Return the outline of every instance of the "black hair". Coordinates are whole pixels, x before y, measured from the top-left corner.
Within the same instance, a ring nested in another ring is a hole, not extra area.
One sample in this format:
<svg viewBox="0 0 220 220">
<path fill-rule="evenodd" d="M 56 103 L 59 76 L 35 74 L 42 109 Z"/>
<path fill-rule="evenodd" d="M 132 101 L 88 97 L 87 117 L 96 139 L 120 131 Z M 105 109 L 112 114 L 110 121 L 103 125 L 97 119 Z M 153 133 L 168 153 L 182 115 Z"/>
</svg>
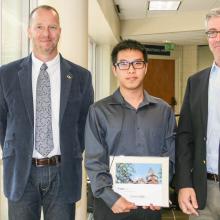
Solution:
<svg viewBox="0 0 220 220">
<path fill-rule="evenodd" d="M 128 40 L 124 40 L 118 43 L 113 49 L 111 55 L 112 63 L 114 66 L 117 61 L 117 58 L 118 54 L 120 51 L 129 49 L 132 50 L 137 50 L 141 52 L 142 52 L 144 59 L 145 62 L 149 61 L 148 60 L 147 51 L 144 45 L 141 43 L 135 40 L 127 39 Z"/>
</svg>

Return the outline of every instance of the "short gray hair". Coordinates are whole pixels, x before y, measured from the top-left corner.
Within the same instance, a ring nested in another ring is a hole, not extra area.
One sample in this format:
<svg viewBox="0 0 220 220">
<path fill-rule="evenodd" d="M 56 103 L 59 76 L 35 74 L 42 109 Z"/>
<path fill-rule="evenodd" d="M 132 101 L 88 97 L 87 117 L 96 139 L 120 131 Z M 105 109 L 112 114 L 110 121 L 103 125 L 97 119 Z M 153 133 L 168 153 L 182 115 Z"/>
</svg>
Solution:
<svg viewBox="0 0 220 220">
<path fill-rule="evenodd" d="M 213 17 L 220 17 L 220 8 L 216 8 L 212 9 L 206 14 L 205 25 L 206 31 L 208 28 L 208 21 Z"/>
</svg>

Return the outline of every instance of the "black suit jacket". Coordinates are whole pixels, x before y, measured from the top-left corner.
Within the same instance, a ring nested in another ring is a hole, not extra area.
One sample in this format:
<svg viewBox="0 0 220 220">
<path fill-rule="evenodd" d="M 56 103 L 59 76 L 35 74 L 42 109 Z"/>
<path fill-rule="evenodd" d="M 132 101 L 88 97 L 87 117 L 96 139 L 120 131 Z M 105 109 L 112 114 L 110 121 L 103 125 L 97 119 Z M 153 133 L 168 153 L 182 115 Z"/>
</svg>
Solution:
<svg viewBox="0 0 220 220">
<path fill-rule="evenodd" d="M 208 88 L 209 80 L 210 68 L 208 68 L 190 77 L 188 81 L 184 99 L 180 115 L 176 143 L 176 185 L 177 189 L 188 187 L 193 187 L 195 190 L 199 206 L 200 209 L 204 208 L 206 203 L 207 193 L 207 180 L 206 157 L 206 142 L 207 128 L 208 106 Z"/>
<path fill-rule="evenodd" d="M 31 56 L 5 65 L 0 68 L 0 141 L 3 152 L 3 161 L 4 191 L 7 198 L 13 201 L 19 200 L 23 194 L 30 172 L 34 142 L 34 117 L 33 108 L 32 85 L 32 63 Z M 60 118 L 60 138 L 61 160 L 61 176 L 64 192 L 66 196 L 66 201 L 72 203 L 80 199 L 81 193 L 81 180 L 82 176 L 81 171 L 82 153 L 84 149 L 84 130 L 86 118 L 89 106 L 93 101 L 93 92 L 91 80 L 91 74 L 85 69 L 66 60 L 61 56 L 60 60 L 61 74 Z"/>
</svg>

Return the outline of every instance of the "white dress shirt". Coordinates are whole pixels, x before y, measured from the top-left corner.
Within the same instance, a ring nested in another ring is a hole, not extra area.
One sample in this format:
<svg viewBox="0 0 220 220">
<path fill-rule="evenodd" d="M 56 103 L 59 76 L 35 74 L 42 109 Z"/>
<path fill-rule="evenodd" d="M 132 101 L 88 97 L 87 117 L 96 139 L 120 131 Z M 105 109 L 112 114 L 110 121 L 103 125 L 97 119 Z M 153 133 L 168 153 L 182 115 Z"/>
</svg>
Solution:
<svg viewBox="0 0 220 220">
<path fill-rule="evenodd" d="M 58 54 L 54 59 L 48 62 L 46 62 L 47 68 L 48 66 L 47 71 L 49 75 L 50 79 L 51 89 L 51 99 L 52 121 L 52 127 L 53 135 L 54 149 L 49 153 L 48 157 L 51 157 L 55 155 L 59 155 L 61 154 L 60 149 L 60 140 L 59 125 L 60 103 L 61 80 L 60 63 L 60 55 Z M 36 88 L 37 80 L 40 70 L 40 68 L 43 63 L 43 62 L 35 57 L 33 53 L 32 54 L 32 87 L 33 97 L 34 119 L 34 124 L 35 126 L 36 112 Z M 33 156 L 33 158 L 37 158 L 39 159 L 44 157 L 36 150 L 34 145 Z"/>
<path fill-rule="evenodd" d="M 210 75 L 209 81 L 208 98 L 208 113 L 207 134 L 207 150 L 206 148 L 207 154 L 206 153 L 207 162 L 207 172 L 211 173 L 218 174 L 218 158 L 219 152 L 218 154 L 220 139 L 220 67 L 219 67 L 214 63 L 211 70 Z"/>
</svg>

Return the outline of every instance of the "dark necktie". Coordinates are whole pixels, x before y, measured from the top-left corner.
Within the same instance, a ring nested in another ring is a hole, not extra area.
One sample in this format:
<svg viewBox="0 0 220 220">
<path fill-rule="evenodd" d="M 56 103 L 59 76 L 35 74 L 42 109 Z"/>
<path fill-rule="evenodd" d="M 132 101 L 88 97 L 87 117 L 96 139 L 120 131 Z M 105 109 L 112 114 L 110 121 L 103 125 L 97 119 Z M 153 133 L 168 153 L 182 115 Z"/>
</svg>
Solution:
<svg viewBox="0 0 220 220">
<path fill-rule="evenodd" d="M 48 72 L 46 71 L 47 67 L 45 63 L 41 66 L 39 75 L 37 80 L 36 93 L 36 111 L 35 132 L 35 148 L 41 155 L 45 157 L 52 151 L 54 147 L 53 142 L 52 127 L 51 106 L 51 91 L 50 80 Z"/>
</svg>

